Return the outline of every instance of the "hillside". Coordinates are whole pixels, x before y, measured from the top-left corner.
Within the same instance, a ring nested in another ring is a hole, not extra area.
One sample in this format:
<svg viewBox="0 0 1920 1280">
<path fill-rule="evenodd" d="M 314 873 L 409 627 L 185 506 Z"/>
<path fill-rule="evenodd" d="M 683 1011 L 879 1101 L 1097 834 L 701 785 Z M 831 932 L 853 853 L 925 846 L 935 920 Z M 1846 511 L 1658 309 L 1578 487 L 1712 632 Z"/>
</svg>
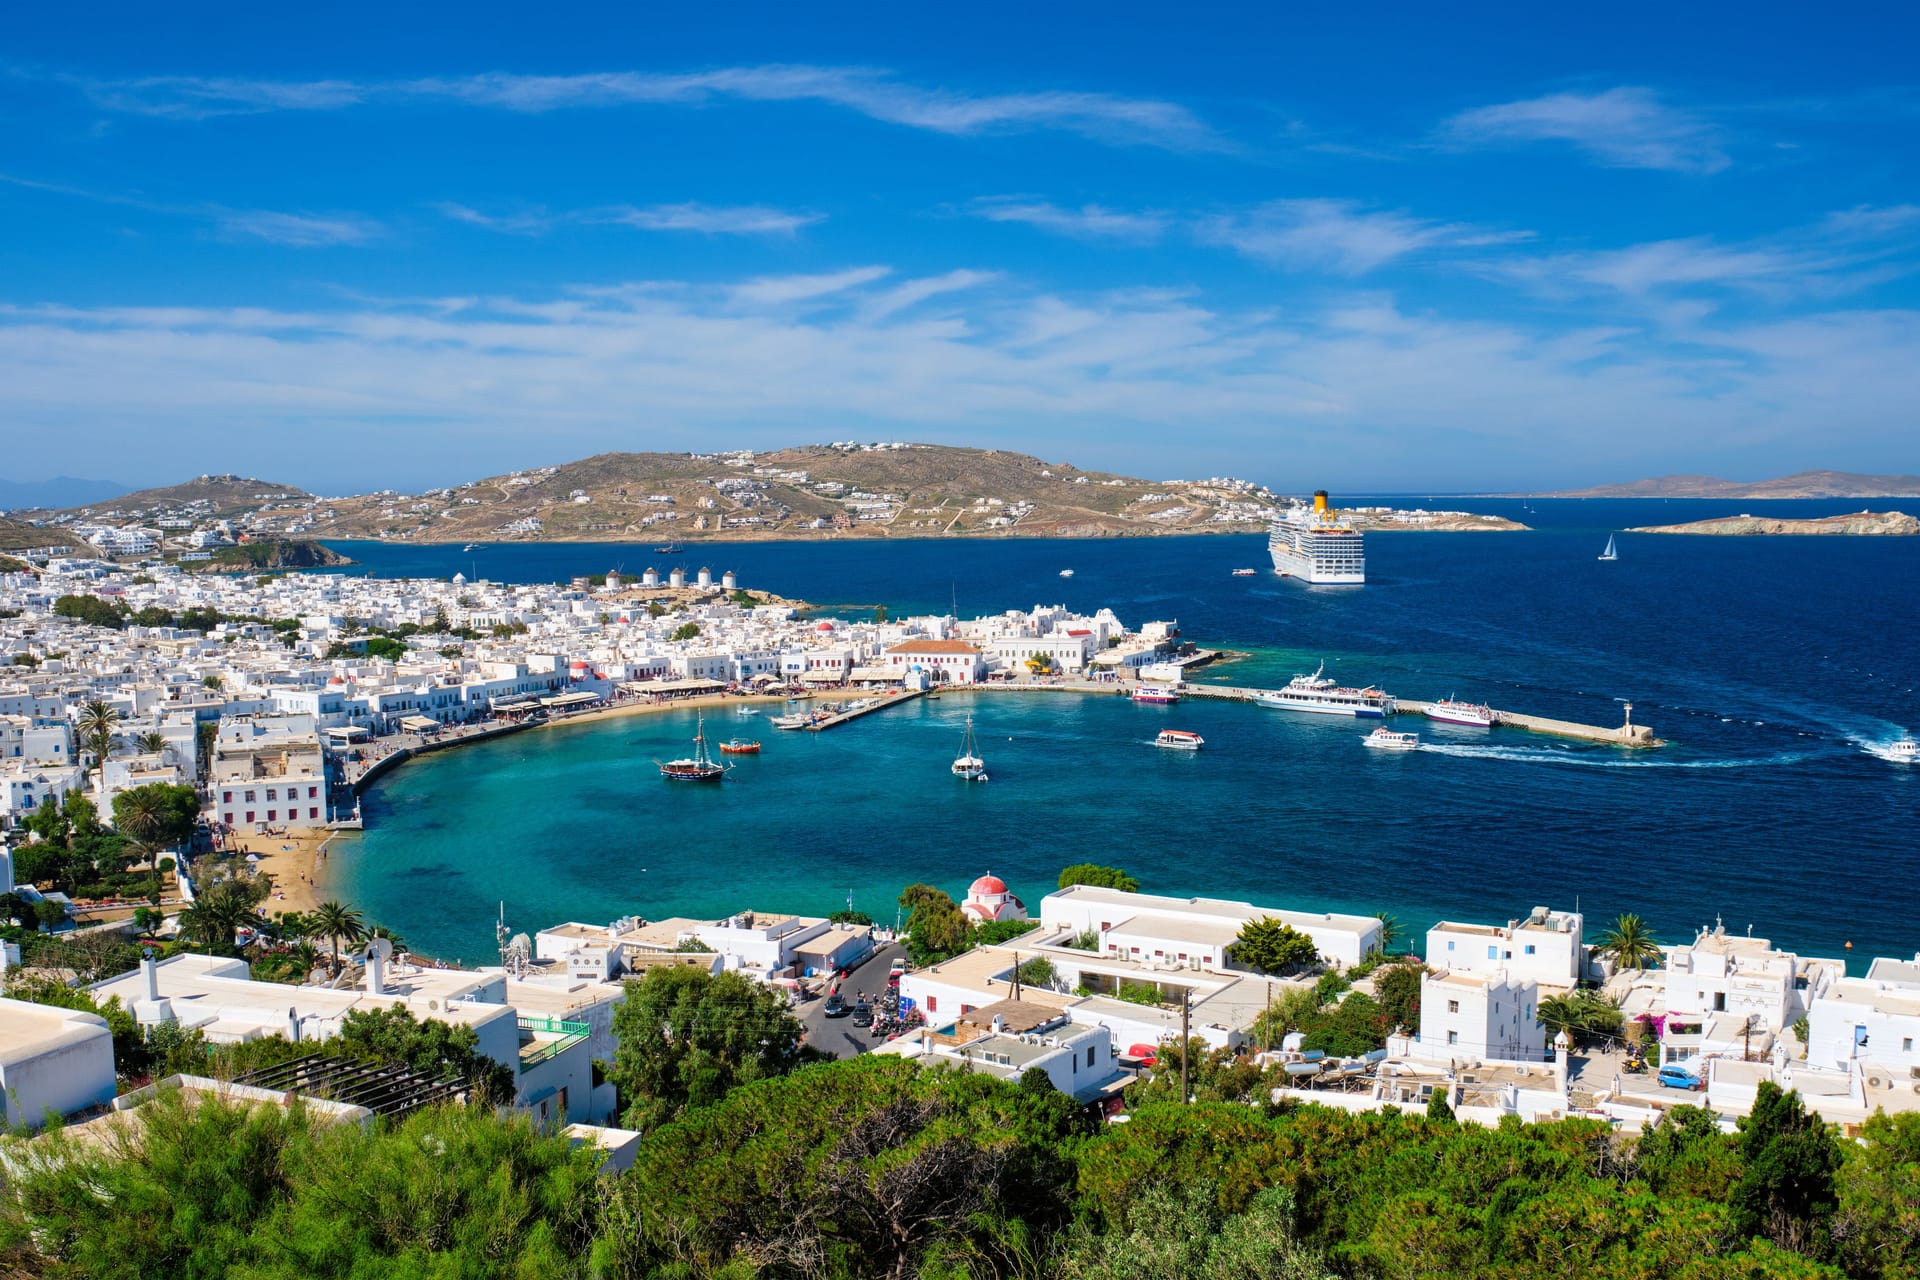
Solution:
<svg viewBox="0 0 1920 1280">
<path fill-rule="evenodd" d="M 99 520 L 141 520 L 191 509 L 193 514 L 216 520 L 261 509 L 276 502 L 310 500 L 310 496 L 295 486 L 231 475 L 203 475 L 181 484 L 139 490 L 82 507 L 70 508 L 59 514 Z"/>
<path fill-rule="evenodd" d="M 0 517 L 0 552 L 29 550 L 57 546 L 76 550 L 80 545 L 77 539 L 57 528 L 42 528 L 21 520 Z"/>
<path fill-rule="evenodd" d="M 1771 480 L 1752 482 L 1729 481 L 1707 476 L 1679 475 L 1652 478 L 1629 483 L 1552 493 L 1543 496 L 1561 498 L 1646 498 L 1799 499 L 1907 497 L 1920 496 L 1920 476 L 1900 475 L 1869 475 L 1822 470 L 1803 472 Z"/>
<path fill-rule="evenodd" d="M 1816 519 L 1778 519 L 1743 515 L 1672 525 L 1636 528 L 1628 531 L 1640 533 L 1736 536 L 1776 535 L 1920 536 L 1920 520 L 1900 512 L 1863 512 Z"/>
</svg>

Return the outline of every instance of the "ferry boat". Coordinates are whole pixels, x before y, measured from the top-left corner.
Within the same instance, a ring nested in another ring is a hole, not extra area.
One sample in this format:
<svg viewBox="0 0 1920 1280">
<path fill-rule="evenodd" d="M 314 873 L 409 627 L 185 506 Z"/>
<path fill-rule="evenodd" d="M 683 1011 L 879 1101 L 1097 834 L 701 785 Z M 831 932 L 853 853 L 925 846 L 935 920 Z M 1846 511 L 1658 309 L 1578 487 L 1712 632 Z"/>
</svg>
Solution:
<svg viewBox="0 0 1920 1280">
<path fill-rule="evenodd" d="M 1331 509 L 1326 490 L 1317 490 L 1311 508 L 1295 508 L 1270 527 L 1269 551 L 1277 574 L 1311 585 L 1365 583 L 1364 535 Z"/>
<path fill-rule="evenodd" d="M 1156 739 L 1156 745 L 1165 748 L 1196 751 L 1204 746 L 1204 739 L 1200 734 L 1186 730 L 1167 729 L 1160 731 Z"/>
<path fill-rule="evenodd" d="M 1325 676 L 1323 662 L 1312 676 L 1298 675 L 1282 689 L 1255 694 L 1255 702 L 1268 708 L 1368 718 L 1381 718 L 1395 711 L 1396 703 L 1392 696 L 1375 687 L 1353 688 L 1338 686 L 1335 680 Z"/>
<path fill-rule="evenodd" d="M 757 740 L 746 740 L 735 738 L 721 744 L 719 750 L 724 755 L 755 755 L 760 753 L 762 748 L 761 743 Z"/>
<path fill-rule="evenodd" d="M 1137 686 L 1130 695 L 1132 700 L 1137 703 L 1162 704 L 1176 703 L 1180 697 L 1178 690 L 1169 686 L 1143 683 Z"/>
<path fill-rule="evenodd" d="M 659 764 L 661 776 L 667 780 L 705 782 L 716 782 L 722 779 L 726 769 L 709 755 L 704 734 L 704 716 L 697 721 L 697 731 L 693 740 L 696 748 L 693 756 Z"/>
<path fill-rule="evenodd" d="M 1890 744 L 1887 750 L 1887 758 L 1899 763 L 1920 763 L 1920 742 L 1913 739 L 1903 739 Z"/>
<path fill-rule="evenodd" d="M 988 781 L 984 759 L 977 754 L 970 714 L 966 717 L 962 753 L 952 762 L 951 771 L 953 775 L 968 781 Z"/>
<path fill-rule="evenodd" d="M 1487 705 L 1460 701 L 1450 698 L 1428 704 L 1425 714 L 1428 718 L 1447 723 L 1490 729 L 1493 723 L 1494 713 Z"/>
<path fill-rule="evenodd" d="M 1402 751 L 1416 750 L 1419 745 L 1419 737 L 1417 733 L 1395 731 L 1382 726 L 1375 729 L 1362 740 L 1367 747 L 1383 750 Z"/>
</svg>

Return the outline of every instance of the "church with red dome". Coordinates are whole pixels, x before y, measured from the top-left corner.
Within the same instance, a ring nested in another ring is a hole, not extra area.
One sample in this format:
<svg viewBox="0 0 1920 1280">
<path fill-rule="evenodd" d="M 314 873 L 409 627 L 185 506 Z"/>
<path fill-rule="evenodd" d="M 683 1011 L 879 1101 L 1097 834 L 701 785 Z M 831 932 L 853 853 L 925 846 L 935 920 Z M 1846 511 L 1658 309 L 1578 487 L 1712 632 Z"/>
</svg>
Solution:
<svg viewBox="0 0 1920 1280">
<path fill-rule="evenodd" d="M 1003 880 L 989 873 L 975 880 L 970 887 L 967 898 L 959 905 L 962 912 L 975 923 L 1026 920 L 1028 914 L 1023 902 L 1011 892 Z"/>
</svg>

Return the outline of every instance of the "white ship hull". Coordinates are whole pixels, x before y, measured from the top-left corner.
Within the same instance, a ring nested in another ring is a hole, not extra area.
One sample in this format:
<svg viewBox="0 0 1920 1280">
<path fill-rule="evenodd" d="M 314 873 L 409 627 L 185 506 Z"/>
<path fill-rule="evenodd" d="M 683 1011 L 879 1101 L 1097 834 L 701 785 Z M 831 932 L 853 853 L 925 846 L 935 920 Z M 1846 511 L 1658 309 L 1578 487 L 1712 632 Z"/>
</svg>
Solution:
<svg viewBox="0 0 1920 1280">
<path fill-rule="evenodd" d="M 1326 512 L 1302 513 L 1282 519 L 1270 530 L 1269 551 L 1276 573 L 1309 585 L 1359 585 L 1365 583 L 1364 534 Z"/>
<path fill-rule="evenodd" d="M 1492 724 L 1492 712 L 1485 707 L 1460 705 L 1448 706 L 1436 703 L 1427 706 L 1425 713 L 1428 718 L 1440 722 L 1479 728 L 1490 728 Z"/>
<path fill-rule="evenodd" d="M 1381 718 L 1394 708 L 1390 698 L 1379 704 L 1355 703 L 1336 703 L 1276 693 L 1256 696 L 1255 701 L 1263 706 L 1276 709 L 1359 718 Z"/>
</svg>

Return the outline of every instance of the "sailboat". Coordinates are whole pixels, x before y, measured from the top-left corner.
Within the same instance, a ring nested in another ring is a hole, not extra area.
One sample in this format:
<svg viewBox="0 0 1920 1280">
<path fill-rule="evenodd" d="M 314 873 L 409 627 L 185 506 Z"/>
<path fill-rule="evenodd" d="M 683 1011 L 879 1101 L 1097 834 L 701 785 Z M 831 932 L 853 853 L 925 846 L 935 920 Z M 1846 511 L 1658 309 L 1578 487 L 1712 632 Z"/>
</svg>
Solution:
<svg viewBox="0 0 1920 1280">
<path fill-rule="evenodd" d="M 710 756 L 704 735 L 704 716 L 698 719 L 694 741 L 696 749 L 692 757 L 659 763 L 661 777 L 670 780 L 705 782 L 720 781 L 726 772 L 725 768 Z"/>
<path fill-rule="evenodd" d="M 1617 561 L 1618 556 L 1613 535 L 1610 535 L 1604 551 L 1596 558 L 1601 561 Z"/>
<path fill-rule="evenodd" d="M 950 770 L 954 776 L 970 781 L 987 781 L 988 777 L 984 760 L 977 753 L 971 718 L 968 714 L 965 723 L 962 754 L 954 760 Z"/>
</svg>

